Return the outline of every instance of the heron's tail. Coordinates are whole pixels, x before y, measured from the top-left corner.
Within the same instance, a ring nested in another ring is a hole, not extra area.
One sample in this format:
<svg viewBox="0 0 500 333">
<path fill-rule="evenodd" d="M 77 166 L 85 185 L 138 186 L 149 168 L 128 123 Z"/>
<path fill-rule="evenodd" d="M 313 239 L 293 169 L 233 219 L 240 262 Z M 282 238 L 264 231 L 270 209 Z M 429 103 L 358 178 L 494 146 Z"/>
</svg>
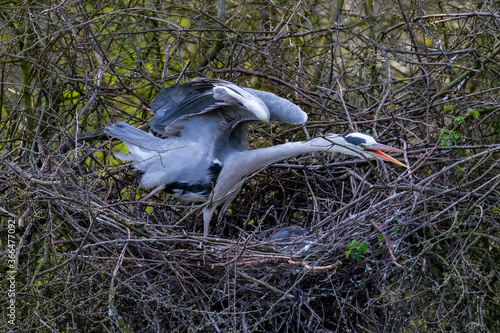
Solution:
<svg viewBox="0 0 500 333">
<path fill-rule="evenodd" d="M 129 151 L 129 154 L 117 153 L 113 154 L 121 160 L 134 161 L 141 161 L 156 155 L 160 152 L 165 150 L 163 139 L 158 138 L 151 134 L 143 131 L 123 122 L 118 122 L 108 126 L 104 129 L 104 133 L 120 140 L 125 144 Z"/>
</svg>

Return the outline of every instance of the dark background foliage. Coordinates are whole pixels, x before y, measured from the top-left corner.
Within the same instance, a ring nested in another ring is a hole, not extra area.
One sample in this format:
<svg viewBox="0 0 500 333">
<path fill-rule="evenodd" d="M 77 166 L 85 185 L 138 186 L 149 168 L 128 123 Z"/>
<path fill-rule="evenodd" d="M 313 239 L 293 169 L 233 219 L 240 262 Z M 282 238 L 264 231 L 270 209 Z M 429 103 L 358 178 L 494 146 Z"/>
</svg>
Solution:
<svg viewBox="0 0 500 333">
<path fill-rule="evenodd" d="M 401 332 L 500 332 L 500 194 L 499 93 L 500 7 L 493 1 L 239 1 L 69 1 L 0 1 L 0 202 L 2 258 L 1 331 L 28 332 L 168 332 L 172 331 Z M 251 149 L 306 139 L 327 132 L 366 131 L 380 141 L 406 150 L 407 171 L 390 163 L 368 162 L 337 155 L 319 154 L 282 161 L 249 179 L 226 214 L 211 222 L 211 237 L 202 239 L 200 209 L 159 194 L 144 205 L 136 201 L 145 195 L 131 166 L 114 159 L 110 151 L 124 148 L 100 133 L 105 125 L 121 119 L 145 130 L 151 114 L 149 103 L 162 88 L 198 76 L 217 77 L 245 86 L 271 91 L 300 105 L 310 116 L 306 125 L 256 124 L 250 130 Z M 275 230 L 297 224 L 310 232 L 296 243 L 314 240 L 306 249 L 277 252 L 268 238 Z M 9 285 L 15 276 L 15 323 L 8 323 Z"/>
</svg>

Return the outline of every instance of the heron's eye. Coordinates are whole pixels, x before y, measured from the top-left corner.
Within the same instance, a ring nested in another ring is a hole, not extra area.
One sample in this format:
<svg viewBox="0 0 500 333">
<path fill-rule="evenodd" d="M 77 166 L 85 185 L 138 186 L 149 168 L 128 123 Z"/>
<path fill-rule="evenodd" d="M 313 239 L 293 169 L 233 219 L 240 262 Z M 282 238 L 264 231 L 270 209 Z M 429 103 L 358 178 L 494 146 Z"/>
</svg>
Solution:
<svg viewBox="0 0 500 333">
<path fill-rule="evenodd" d="M 366 145 L 364 144 L 360 144 L 358 145 L 361 149 L 365 149 L 366 147 Z"/>
</svg>

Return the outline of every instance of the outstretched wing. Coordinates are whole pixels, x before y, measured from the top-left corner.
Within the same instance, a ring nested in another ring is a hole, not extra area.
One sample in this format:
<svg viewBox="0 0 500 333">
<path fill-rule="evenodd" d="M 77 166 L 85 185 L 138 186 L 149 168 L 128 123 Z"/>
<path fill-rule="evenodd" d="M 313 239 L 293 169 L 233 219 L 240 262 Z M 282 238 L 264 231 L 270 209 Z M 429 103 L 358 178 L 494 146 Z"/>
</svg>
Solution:
<svg viewBox="0 0 500 333">
<path fill-rule="evenodd" d="M 164 135 L 178 135 L 187 124 L 186 119 L 212 111 L 216 111 L 225 117 L 230 125 L 245 121 L 277 121 L 295 124 L 301 124 L 307 122 L 307 114 L 296 105 L 286 99 L 279 97 L 272 93 L 249 88 L 243 88 L 224 80 L 203 78 L 196 78 L 189 83 L 177 84 L 162 90 L 151 103 L 151 107 L 155 114 L 149 125 L 157 132 Z"/>
<path fill-rule="evenodd" d="M 162 90 L 156 98 L 151 103 L 151 107 L 155 114 L 149 125 L 157 132 L 161 134 L 170 134 L 178 132 L 183 127 L 177 122 L 215 110 L 223 115 L 231 122 L 236 122 L 250 120 L 258 120 L 269 121 L 269 112 L 265 103 L 252 93 L 236 85 L 226 81 L 215 79 L 197 78 L 192 81 L 187 83 L 174 85 Z"/>
</svg>

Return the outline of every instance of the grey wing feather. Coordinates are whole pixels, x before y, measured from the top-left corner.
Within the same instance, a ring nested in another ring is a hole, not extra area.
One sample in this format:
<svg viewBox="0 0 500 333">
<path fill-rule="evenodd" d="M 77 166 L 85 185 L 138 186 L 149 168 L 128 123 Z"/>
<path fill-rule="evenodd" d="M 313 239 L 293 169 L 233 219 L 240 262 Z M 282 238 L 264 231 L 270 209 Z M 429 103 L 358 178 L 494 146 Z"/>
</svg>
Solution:
<svg viewBox="0 0 500 333">
<path fill-rule="evenodd" d="M 124 142 L 127 146 L 132 145 L 137 147 L 154 151 L 161 151 L 166 150 L 165 141 L 155 136 L 150 133 L 145 132 L 126 123 L 120 121 L 108 126 L 104 129 L 104 133 L 105 133 Z"/>
<path fill-rule="evenodd" d="M 186 83 L 174 85 L 162 90 L 150 105 L 155 114 L 149 125 L 158 133 L 170 135 L 177 135 L 182 128 L 182 120 L 191 117 L 219 109 L 230 119 L 239 120 L 258 120 L 253 114 L 232 97 L 226 94 L 226 88 L 245 98 L 249 98 L 253 97 L 263 108 L 267 109 L 265 103 L 244 89 L 226 81 L 216 79 L 196 78 L 191 81 Z"/>
<path fill-rule="evenodd" d="M 164 133 L 166 127 L 179 118 L 185 116 L 193 115 L 205 112 L 217 103 L 212 93 L 213 85 L 210 83 L 201 82 L 198 80 L 180 85 L 174 85 L 162 90 L 150 104 L 151 107 L 155 114 L 149 124 L 156 132 Z"/>
<path fill-rule="evenodd" d="M 299 107 L 293 103 L 286 99 L 280 97 L 272 93 L 255 89 L 249 88 L 244 89 L 252 93 L 262 100 L 267 106 L 269 110 L 270 116 L 270 121 L 275 121 L 284 122 L 292 124 L 304 124 L 307 120 L 307 114 Z"/>
</svg>

